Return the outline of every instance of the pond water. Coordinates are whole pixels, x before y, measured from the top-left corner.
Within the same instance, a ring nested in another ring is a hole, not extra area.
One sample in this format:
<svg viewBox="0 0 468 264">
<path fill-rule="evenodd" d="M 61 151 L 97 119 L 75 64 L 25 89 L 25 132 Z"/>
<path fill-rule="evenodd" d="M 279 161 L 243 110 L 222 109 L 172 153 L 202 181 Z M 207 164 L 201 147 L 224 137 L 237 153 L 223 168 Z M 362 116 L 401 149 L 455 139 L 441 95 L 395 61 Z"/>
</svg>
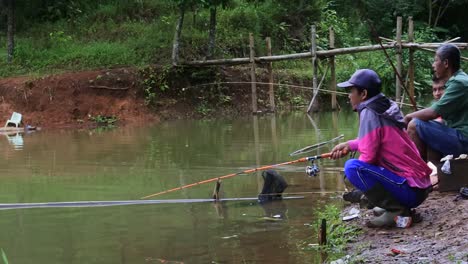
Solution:
<svg viewBox="0 0 468 264">
<path fill-rule="evenodd" d="M 1 136 L 0 145 L 0 203 L 20 203 L 135 200 L 147 195 L 183 185 L 256 167 L 293 160 L 306 155 L 290 157 L 289 153 L 305 146 L 328 140 L 342 134 L 348 139 L 353 138 L 358 130 L 356 113 L 338 112 L 314 114 L 310 117 L 302 113 L 212 120 L 175 121 L 147 127 L 119 128 L 107 131 L 40 131 L 24 135 Z M 314 220 L 314 212 L 328 203 L 340 203 L 339 192 L 345 189 L 341 170 L 344 161 L 320 160 L 321 173 L 316 177 L 309 177 L 304 173 L 306 162 L 275 168 L 290 183 L 285 196 L 302 195 L 303 199 L 284 200 L 261 206 L 255 201 L 230 201 L 216 204 L 211 203 L 144 204 L 102 207 L 11 209 L 0 211 L 0 248 L 10 263 L 311 263 L 320 261 L 316 251 L 303 249 L 309 243 L 316 243 L 317 239 L 310 226 Z M 264 184 L 260 173 L 250 173 L 223 180 L 222 185 L 225 198 L 256 197 Z M 215 183 L 210 183 L 158 196 L 151 199 L 187 199 L 210 198 Z M 307 155 L 312 155 L 330 151 L 331 143 Z"/>
</svg>

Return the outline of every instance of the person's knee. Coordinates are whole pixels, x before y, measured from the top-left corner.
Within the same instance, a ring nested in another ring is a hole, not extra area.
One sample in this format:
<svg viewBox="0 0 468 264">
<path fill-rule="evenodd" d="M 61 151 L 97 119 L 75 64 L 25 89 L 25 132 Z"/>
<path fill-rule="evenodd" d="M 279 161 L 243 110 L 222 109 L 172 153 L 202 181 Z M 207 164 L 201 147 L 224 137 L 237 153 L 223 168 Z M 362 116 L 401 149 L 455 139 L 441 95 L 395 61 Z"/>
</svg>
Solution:
<svg viewBox="0 0 468 264">
<path fill-rule="evenodd" d="M 421 121 L 418 119 L 415 119 L 411 120 L 408 124 L 407 129 L 408 133 L 414 133 L 416 134 L 417 133 L 417 129 L 418 123 Z"/>
<path fill-rule="evenodd" d="M 348 169 L 354 169 L 358 167 L 360 162 L 359 161 L 358 159 L 350 159 L 346 161 L 344 166 L 345 172 Z"/>
<path fill-rule="evenodd" d="M 344 167 L 344 172 L 346 176 L 348 179 L 353 178 L 357 175 L 357 170 L 360 166 L 360 161 L 357 159 L 350 159 L 346 161 Z"/>
</svg>

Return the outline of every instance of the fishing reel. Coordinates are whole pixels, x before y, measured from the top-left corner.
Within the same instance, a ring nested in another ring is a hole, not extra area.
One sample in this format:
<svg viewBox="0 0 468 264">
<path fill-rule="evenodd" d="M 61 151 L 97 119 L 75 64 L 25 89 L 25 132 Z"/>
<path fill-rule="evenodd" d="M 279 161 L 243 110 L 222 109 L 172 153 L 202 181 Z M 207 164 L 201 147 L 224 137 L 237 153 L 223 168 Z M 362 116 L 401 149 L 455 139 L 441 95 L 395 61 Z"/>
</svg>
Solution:
<svg viewBox="0 0 468 264">
<path fill-rule="evenodd" d="M 307 166 L 305 170 L 306 174 L 311 177 L 313 177 L 317 176 L 317 175 L 320 171 L 320 169 L 317 164 L 316 164 L 312 161 L 310 166 Z"/>
</svg>

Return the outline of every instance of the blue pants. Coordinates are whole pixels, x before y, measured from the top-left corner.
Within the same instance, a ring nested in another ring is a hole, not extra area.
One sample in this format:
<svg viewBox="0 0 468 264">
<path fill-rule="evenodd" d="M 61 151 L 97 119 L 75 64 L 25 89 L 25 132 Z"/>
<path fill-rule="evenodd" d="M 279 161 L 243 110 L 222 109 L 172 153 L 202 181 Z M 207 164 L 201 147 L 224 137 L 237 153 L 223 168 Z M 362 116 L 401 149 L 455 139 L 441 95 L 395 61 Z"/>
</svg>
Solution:
<svg viewBox="0 0 468 264">
<path fill-rule="evenodd" d="M 416 125 L 416 130 L 419 137 L 425 144 L 434 150 L 441 153 L 444 156 L 452 154 L 457 157 L 461 154 L 468 153 L 468 139 L 461 132 L 457 130 L 435 121 L 422 121 L 418 119 L 415 119 Z"/>
<path fill-rule="evenodd" d="M 414 208 L 420 205 L 425 199 L 421 194 L 423 191 L 409 186 L 405 178 L 401 177 L 382 167 L 372 165 L 356 159 L 350 159 L 345 164 L 344 171 L 347 178 L 355 187 L 365 193 L 377 184 L 382 185 L 384 189 L 388 191 L 400 204 L 408 208 Z"/>
</svg>

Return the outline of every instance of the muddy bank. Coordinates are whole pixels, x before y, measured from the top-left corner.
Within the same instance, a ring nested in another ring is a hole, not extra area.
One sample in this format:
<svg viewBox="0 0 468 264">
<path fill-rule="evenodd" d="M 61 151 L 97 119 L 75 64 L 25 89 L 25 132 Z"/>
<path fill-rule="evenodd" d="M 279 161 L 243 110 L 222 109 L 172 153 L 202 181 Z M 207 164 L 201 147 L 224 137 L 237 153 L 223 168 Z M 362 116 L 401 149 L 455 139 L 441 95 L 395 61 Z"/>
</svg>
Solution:
<svg viewBox="0 0 468 264">
<path fill-rule="evenodd" d="M 91 117 L 100 116 L 117 116 L 121 121 L 134 123 L 152 120 L 157 120 L 145 105 L 144 101 L 138 93 L 135 72 L 129 69 L 116 69 L 114 70 L 90 71 L 70 73 L 41 77 L 25 77 L 9 78 L 0 80 L 0 93 L 1 97 L 0 108 L 0 118 L 6 120 L 14 110 L 23 114 L 23 123 L 44 128 L 59 127 L 85 127 L 92 124 Z"/>
<path fill-rule="evenodd" d="M 141 69 L 131 68 L 110 69 L 91 71 L 75 72 L 39 77 L 20 77 L 0 79 L 0 120 L 6 121 L 13 111 L 23 113 L 23 124 L 47 128 L 66 127 L 77 128 L 95 126 L 95 116 L 116 117 L 120 126 L 130 124 L 144 124 L 164 120 L 243 115 L 251 115 L 251 87 L 249 83 L 250 77 L 248 68 L 172 68 L 153 66 Z M 305 106 L 311 96 L 311 90 L 291 89 L 283 87 L 276 87 L 276 101 L 279 110 L 288 110 L 300 106 Z M 258 107 L 261 112 L 269 111 L 268 86 L 258 85 Z M 276 76 L 277 82 L 310 85 L 307 80 L 296 80 L 283 76 Z M 263 69 L 258 69 L 258 82 L 264 82 L 268 79 Z"/>
<path fill-rule="evenodd" d="M 349 244 L 348 253 L 356 262 L 373 263 L 468 263 L 468 200 L 461 199 L 454 201 L 457 193 L 440 193 L 436 191 L 431 193 L 425 202 L 417 208 L 417 212 L 424 218 L 422 222 L 414 224 L 409 228 L 405 229 L 398 228 L 384 229 L 373 229 L 365 227 L 365 222 L 369 220 L 372 216 L 372 210 L 361 209 L 361 218 L 352 221 L 362 228 L 363 232 L 355 242 Z M 346 207 L 345 212 L 356 205 Z"/>
</svg>

